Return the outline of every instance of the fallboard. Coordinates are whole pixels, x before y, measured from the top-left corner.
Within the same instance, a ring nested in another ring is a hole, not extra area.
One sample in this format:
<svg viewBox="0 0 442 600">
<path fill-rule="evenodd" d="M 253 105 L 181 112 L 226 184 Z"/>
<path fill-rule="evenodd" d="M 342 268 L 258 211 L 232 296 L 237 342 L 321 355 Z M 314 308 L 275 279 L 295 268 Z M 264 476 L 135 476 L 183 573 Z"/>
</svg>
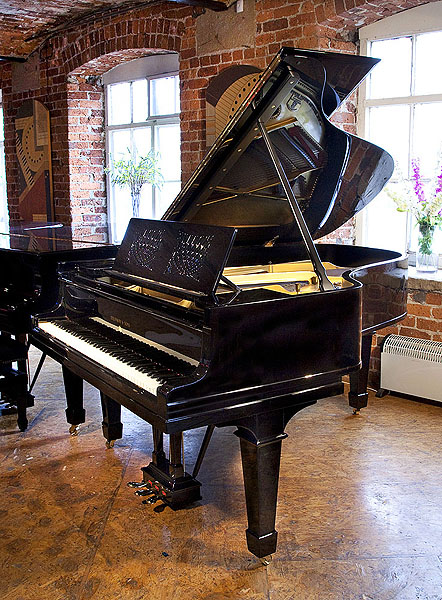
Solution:
<svg viewBox="0 0 442 600">
<path fill-rule="evenodd" d="M 126 304 L 117 298 L 113 299 L 97 296 L 97 315 L 111 325 L 133 333 L 147 340 L 165 347 L 197 361 L 201 359 L 202 335 L 201 329 L 193 324 L 171 318 L 166 315 L 160 315 L 150 311 L 139 309 L 132 305 Z"/>
</svg>

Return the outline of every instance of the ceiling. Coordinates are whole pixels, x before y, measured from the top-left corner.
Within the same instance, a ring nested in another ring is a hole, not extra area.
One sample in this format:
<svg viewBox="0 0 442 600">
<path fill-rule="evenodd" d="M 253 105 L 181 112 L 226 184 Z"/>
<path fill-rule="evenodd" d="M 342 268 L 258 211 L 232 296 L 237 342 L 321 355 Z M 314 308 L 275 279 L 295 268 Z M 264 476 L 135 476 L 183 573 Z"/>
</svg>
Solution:
<svg viewBox="0 0 442 600">
<path fill-rule="evenodd" d="M 59 31 L 71 25 L 75 25 L 91 17 L 96 13 L 115 11 L 122 12 L 133 8 L 142 7 L 152 4 L 160 4 L 155 0 L 0 0 L 0 60 L 23 60 L 33 51 L 41 45 L 44 40 Z M 216 10 L 222 10 L 232 4 L 233 0 L 174 0 L 182 3 L 206 7 Z"/>
</svg>

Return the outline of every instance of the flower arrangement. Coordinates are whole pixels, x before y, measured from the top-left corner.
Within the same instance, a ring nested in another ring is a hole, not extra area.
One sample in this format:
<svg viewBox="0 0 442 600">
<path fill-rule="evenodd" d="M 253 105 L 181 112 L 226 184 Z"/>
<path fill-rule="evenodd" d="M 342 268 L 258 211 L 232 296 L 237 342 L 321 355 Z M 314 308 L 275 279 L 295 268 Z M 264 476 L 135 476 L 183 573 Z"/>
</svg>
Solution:
<svg viewBox="0 0 442 600">
<path fill-rule="evenodd" d="M 438 174 L 429 191 L 425 189 L 419 159 L 412 159 L 412 173 L 411 182 L 406 182 L 397 166 L 396 168 L 399 173 L 399 180 L 394 189 L 386 188 L 386 192 L 394 201 L 399 212 L 410 212 L 416 219 L 420 234 L 418 240 L 419 252 L 424 255 L 432 255 L 432 244 L 435 228 L 442 225 L 442 161 L 438 170 Z"/>
<path fill-rule="evenodd" d="M 133 216 L 139 216 L 139 207 L 141 190 L 144 184 L 147 183 L 160 187 L 164 181 L 159 166 L 159 156 L 152 151 L 138 159 L 133 155 L 128 147 L 128 157 L 112 162 L 111 167 L 105 168 L 105 172 L 110 174 L 111 183 L 120 187 L 129 187 L 132 201 L 132 212 Z"/>
</svg>

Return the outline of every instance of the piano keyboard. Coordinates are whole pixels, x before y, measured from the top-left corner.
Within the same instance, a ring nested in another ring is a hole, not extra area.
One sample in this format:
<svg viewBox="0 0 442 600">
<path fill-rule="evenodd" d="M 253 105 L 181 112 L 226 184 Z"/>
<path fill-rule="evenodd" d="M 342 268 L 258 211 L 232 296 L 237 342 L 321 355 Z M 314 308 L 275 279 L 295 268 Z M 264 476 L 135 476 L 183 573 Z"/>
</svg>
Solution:
<svg viewBox="0 0 442 600">
<path fill-rule="evenodd" d="M 67 320 L 52 322 L 39 322 L 39 329 L 58 341 L 81 354 L 142 389 L 154 395 L 162 384 L 167 383 L 174 385 L 178 385 L 183 377 L 191 374 L 198 363 L 192 359 L 182 360 L 166 348 L 160 350 L 157 345 L 152 345 L 149 341 L 139 336 L 129 335 L 118 328 L 93 319 L 83 319 L 76 321 Z"/>
</svg>

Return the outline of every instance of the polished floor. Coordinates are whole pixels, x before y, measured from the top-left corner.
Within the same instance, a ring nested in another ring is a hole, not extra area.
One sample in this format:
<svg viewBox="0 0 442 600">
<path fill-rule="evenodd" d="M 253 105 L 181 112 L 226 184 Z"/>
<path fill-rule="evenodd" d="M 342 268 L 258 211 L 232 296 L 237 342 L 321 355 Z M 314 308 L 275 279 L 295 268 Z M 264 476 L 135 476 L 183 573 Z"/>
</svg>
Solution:
<svg viewBox="0 0 442 600">
<path fill-rule="evenodd" d="M 102 436 L 98 393 L 91 386 L 86 389 L 87 421 L 77 437 L 69 437 L 64 416 L 64 395 L 58 364 L 47 363 L 35 389 L 36 405 L 29 410 L 30 426 L 26 432 L 19 433 L 13 416 L 0 417 L 0 599 L 5 600 L 442 600 L 442 408 L 393 397 L 371 398 L 369 408 L 354 417 L 343 396 L 324 400 L 298 414 L 289 425 L 283 446 L 277 527 L 279 534 L 278 551 L 270 565 L 264 566 L 247 551 L 244 532 L 246 522 L 238 442 L 231 429 L 216 430 L 199 478 L 203 484 L 203 500 L 188 510 L 156 512 L 142 503 L 125 484 L 140 477 L 139 468 L 150 461 L 151 437 L 149 425 L 124 411 L 125 435 L 111 450 L 106 449 Z M 186 455 L 191 468 L 204 431 L 195 430 L 185 435 Z"/>
</svg>

